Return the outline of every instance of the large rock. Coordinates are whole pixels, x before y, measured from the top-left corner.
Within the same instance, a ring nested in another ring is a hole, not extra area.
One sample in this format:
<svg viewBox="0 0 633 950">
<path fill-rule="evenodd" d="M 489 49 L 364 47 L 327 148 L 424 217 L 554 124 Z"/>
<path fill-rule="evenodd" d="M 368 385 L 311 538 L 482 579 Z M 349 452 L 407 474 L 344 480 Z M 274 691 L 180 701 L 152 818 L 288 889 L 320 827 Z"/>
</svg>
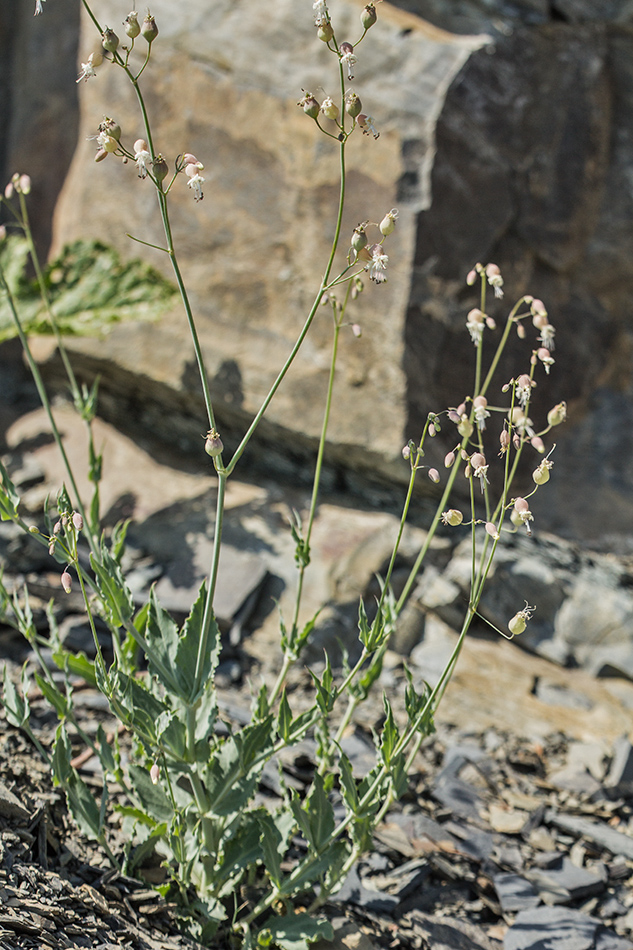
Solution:
<svg viewBox="0 0 633 950">
<path fill-rule="evenodd" d="M 540 523 L 553 531 L 626 550 L 633 527 L 631 417 L 631 186 L 633 95 L 631 8 L 615 0 L 597 5 L 581 0 L 462 1 L 402 0 L 402 10 L 382 2 L 377 23 L 359 49 L 354 86 L 383 132 L 379 141 L 359 135 L 350 142 L 343 248 L 360 219 L 378 220 L 391 206 L 400 206 L 399 225 L 389 241 L 389 283 L 368 288 L 349 315 L 364 326 L 361 340 L 344 334 L 328 454 L 340 485 L 361 490 L 373 479 L 405 479 L 398 451 L 406 439 L 417 436 L 427 412 L 460 402 L 471 386 L 472 347 L 464 330 L 465 314 L 478 300 L 462 281 L 474 261 L 494 259 L 503 270 L 507 296 L 493 310 L 502 319 L 508 304 L 525 291 L 545 299 L 557 331 L 556 365 L 548 380 L 539 374 L 533 409 L 538 424 L 550 406 L 564 397 L 570 403 L 570 422 L 558 432 L 554 478 L 532 503 Z M 143 84 L 157 147 L 169 158 L 188 148 L 205 162 L 206 198 L 197 206 L 181 180 L 173 187 L 173 227 L 208 363 L 225 443 L 234 446 L 275 377 L 312 301 L 327 254 L 337 195 L 337 149 L 296 107 L 301 88 L 334 93 L 335 61 L 314 37 L 310 4 L 240 2 L 175 4 L 160 0 L 152 6 L 161 30 Z M 120 324 L 106 339 L 74 342 L 86 375 L 102 372 L 103 411 L 139 435 L 168 440 L 182 452 L 198 445 L 205 418 L 183 314 L 177 309 L 155 325 Z M 111 158 L 96 166 L 92 161 L 94 143 L 88 143 L 104 113 L 117 117 L 129 145 L 141 132 L 133 91 L 121 72 L 106 62 L 88 83 L 82 83 L 77 150 L 56 211 L 54 249 L 69 239 L 97 234 L 129 256 L 141 254 L 169 274 L 166 255 L 129 241 L 124 232 L 160 244 L 160 219 L 149 183 Z M 319 433 L 331 335 L 329 314 L 320 311 L 302 351 L 273 403 L 248 460 L 297 478 Z M 338 36 L 356 39 L 361 1 L 332 2 Z M 526 368 L 525 349 L 515 342 L 501 368 L 502 380 Z M 101 20 L 121 32 L 119 3 L 103 0 L 94 5 Z M 94 43 L 94 27 L 84 18 L 79 59 L 85 61 Z M 430 460 L 440 459 L 455 436 L 444 432 Z M 29 29 L 45 31 L 49 8 Z"/>
<path fill-rule="evenodd" d="M 212 15 L 204 1 L 176 7 L 165 0 L 151 6 L 161 30 L 143 84 L 156 147 L 172 162 L 185 148 L 205 162 L 205 200 L 196 206 L 182 176 L 172 191 L 173 229 L 208 365 L 225 443 L 234 444 L 273 382 L 304 321 L 320 281 L 335 225 L 339 162 L 337 142 L 323 136 L 297 106 L 302 88 L 336 94 L 337 63 L 315 36 L 311 7 L 286 1 L 267 9 L 255 2 L 215 4 Z M 432 154 L 435 117 L 441 110 L 447 88 L 471 52 L 485 37 L 455 37 L 385 5 L 379 24 L 358 48 L 355 86 L 382 132 L 379 140 L 356 134 L 348 150 L 347 205 L 337 266 L 343 266 L 353 228 L 363 219 L 378 221 L 398 202 L 398 184 L 412 162 L 417 170 Z M 361 340 L 346 331 L 343 337 L 331 437 L 336 458 L 347 466 L 389 470 L 401 448 L 405 427 L 403 332 L 418 209 L 428 202 L 428 174 L 422 174 L 404 206 L 389 248 L 391 275 L 387 285 L 369 287 L 348 315 L 364 326 Z M 133 89 L 120 70 L 105 62 L 95 79 L 81 85 L 81 126 L 77 150 L 55 216 L 55 249 L 70 239 L 98 235 L 129 256 L 143 254 L 167 274 L 172 274 L 167 256 L 130 241 L 125 233 L 162 244 L 160 218 L 151 182 L 138 180 L 134 167 L 111 159 L 95 166 L 93 136 L 104 113 L 117 117 L 129 147 L 142 131 Z M 158 416 L 163 434 L 192 445 L 206 425 L 185 317 L 178 307 L 156 326 L 121 324 L 104 340 L 79 342 L 88 370 L 112 365 L 102 382 L 124 396 L 140 385 L 162 402 Z M 332 333 L 330 311 L 320 310 L 304 347 L 269 410 L 270 425 L 264 432 L 272 451 L 305 454 L 320 431 Z M 361 3 L 339 3 L 335 12 L 340 35 L 357 39 Z M 121 4 L 108 0 L 94 5 L 102 22 L 119 29 Z M 94 44 L 94 26 L 85 18 L 80 55 L 84 62 Z M 148 408 L 130 405 L 127 415 L 139 418 Z"/>
</svg>

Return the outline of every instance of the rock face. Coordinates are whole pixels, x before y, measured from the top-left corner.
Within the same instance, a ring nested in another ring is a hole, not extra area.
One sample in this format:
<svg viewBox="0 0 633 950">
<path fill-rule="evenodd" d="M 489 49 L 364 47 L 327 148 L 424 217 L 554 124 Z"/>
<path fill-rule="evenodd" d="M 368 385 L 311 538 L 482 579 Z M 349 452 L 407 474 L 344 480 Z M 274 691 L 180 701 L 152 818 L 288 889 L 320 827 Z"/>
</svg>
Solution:
<svg viewBox="0 0 633 950">
<path fill-rule="evenodd" d="M 344 236 L 362 219 L 377 221 L 392 206 L 401 209 L 397 229 L 389 240 L 389 283 L 367 289 L 349 316 L 363 326 L 362 338 L 343 337 L 329 457 L 340 485 L 357 490 L 372 480 L 406 478 L 398 452 L 406 439 L 417 437 L 427 412 L 459 403 L 471 384 L 472 349 L 463 323 L 477 296 L 463 284 L 475 260 L 494 260 L 502 268 L 507 296 L 492 311 L 499 320 L 521 292 L 545 299 L 557 333 L 556 365 L 547 381 L 541 374 L 533 405 L 536 420 L 562 398 L 570 404 L 570 421 L 558 435 L 552 483 L 534 499 L 533 510 L 546 529 L 627 551 L 633 523 L 631 416 L 631 190 L 630 179 L 633 97 L 631 9 L 625 2 L 588 3 L 583 0 L 445 3 L 440 0 L 405 0 L 397 6 L 379 4 L 379 21 L 359 48 L 354 87 L 381 130 L 381 137 L 359 136 L 350 142 Z M 182 180 L 173 188 L 173 227 L 210 371 L 224 442 L 231 448 L 245 430 L 301 327 L 319 281 L 335 216 L 337 144 L 319 134 L 296 105 L 302 87 L 319 95 L 334 92 L 335 60 L 314 37 L 310 6 L 284 0 L 267 9 L 252 1 L 180 5 L 160 0 L 151 7 L 161 30 L 143 86 L 158 148 L 169 159 L 189 148 L 205 163 L 205 200 L 196 205 Z M 178 310 L 154 326 L 121 324 L 105 340 L 75 342 L 85 375 L 102 372 L 103 410 L 137 432 L 152 432 L 186 452 L 198 443 L 205 420 L 184 318 Z M 133 93 L 119 70 L 104 62 L 96 78 L 81 84 L 78 146 L 55 213 L 54 249 L 72 238 L 99 235 L 128 256 L 141 254 L 169 274 L 165 255 L 129 241 L 124 232 L 160 244 L 160 219 L 149 184 L 112 159 L 94 166 L 92 136 L 104 113 L 117 117 L 129 145 L 141 133 Z M 297 361 L 273 403 L 249 461 L 298 477 L 319 432 L 331 337 L 330 316 L 320 311 Z M 337 34 L 356 40 L 361 2 L 333 2 Z M 122 35 L 120 4 L 99 0 L 98 16 Z M 94 44 L 94 27 L 84 19 L 78 57 L 84 62 Z M 525 371 L 511 345 L 501 377 Z M 43 33 L 51 11 L 19 29 Z M 438 459 L 455 439 L 451 432 L 437 448 Z M 74 36 L 72 20 L 54 35 Z M 56 1 L 74 11 L 72 0 Z"/>
</svg>

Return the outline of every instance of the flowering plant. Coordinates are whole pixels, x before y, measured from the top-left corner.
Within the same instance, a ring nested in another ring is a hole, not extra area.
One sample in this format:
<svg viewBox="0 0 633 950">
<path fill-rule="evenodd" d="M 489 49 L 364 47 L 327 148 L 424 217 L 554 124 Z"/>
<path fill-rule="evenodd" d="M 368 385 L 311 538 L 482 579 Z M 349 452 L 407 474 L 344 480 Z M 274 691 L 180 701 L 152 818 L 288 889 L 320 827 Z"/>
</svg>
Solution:
<svg viewBox="0 0 633 950">
<path fill-rule="evenodd" d="M 139 105 L 143 133 L 131 143 L 115 119 L 105 118 L 97 128 L 95 162 L 118 156 L 134 166 L 142 187 L 152 184 L 161 214 L 165 243 L 193 341 L 207 416 L 205 448 L 217 477 L 217 504 L 213 552 L 208 574 L 183 625 L 178 625 L 151 591 L 141 610 L 136 608 L 122 569 L 126 524 L 102 534 L 99 507 L 100 457 L 90 436 L 89 472 L 95 490 L 89 504 L 82 500 L 19 311 L 19 302 L 7 274 L 0 267 L 0 283 L 66 466 L 68 482 L 58 493 L 56 514 L 45 511 L 45 529 L 27 525 L 21 515 L 18 493 L 1 466 L 0 515 L 35 535 L 61 567 L 60 583 L 66 592 L 79 583 L 94 638 L 95 661 L 61 647 L 53 624 L 48 640 L 35 631 L 27 590 L 0 589 L 5 614 L 23 633 L 42 662 L 35 680 L 61 720 L 52 750 L 43 749 L 29 724 L 29 682 L 26 670 L 18 687 L 5 672 L 3 703 L 8 721 L 27 731 L 47 759 L 80 827 L 101 844 L 114 863 L 132 871 L 141 854 L 156 850 L 168 875 L 161 892 L 180 901 L 190 931 L 210 946 L 269 946 L 298 950 L 332 930 L 318 911 L 339 886 L 359 856 L 370 847 L 373 830 L 407 786 L 407 776 L 423 739 L 433 731 L 433 718 L 477 609 L 502 531 L 532 528 L 529 496 L 514 497 L 511 487 L 524 450 L 545 454 L 544 435 L 565 418 L 564 404 L 555 407 L 539 432 L 528 415 L 539 368 L 550 371 L 554 333 L 543 303 L 525 294 L 510 311 L 484 371 L 484 340 L 497 332 L 486 305 L 489 287 L 500 302 L 504 284 L 498 266 L 477 264 L 466 280 L 479 288 L 479 300 L 465 320 L 476 354 L 473 389 L 456 407 L 429 413 L 419 440 L 408 440 L 402 453 L 409 466 L 409 481 L 392 555 L 371 615 L 361 602 L 358 615 L 359 659 L 335 671 L 328 656 L 321 674 L 312 671 L 313 701 L 306 711 L 293 712 L 285 686 L 288 672 L 299 660 L 316 622 L 299 623 L 305 574 L 311 563 L 311 542 L 332 405 L 340 333 L 350 326 L 354 336 L 361 331 L 346 315 L 367 277 L 379 288 L 388 278 L 386 242 L 397 225 L 398 211 L 389 210 L 379 223 L 361 222 L 353 231 L 342 270 L 335 272 L 335 256 L 340 244 L 346 184 L 345 149 L 352 134 L 380 135 L 356 92 L 349 89 L 361 44 L 378 19 L 374 2 L 361 11 L 359 40 L 340 42 L 325 0 L 313 4 L 315 31 L 337 63 L 338 95 L 321 100 L 304 90 L 298 105 L 340 155 L 340 192 L 330 253 L 306 320 L 266 397 L 230 460 L 226 458 L 193 311 L 179 266 L 171 229 L 169 195 L 184 177 L 196 201 L 203 200 L 204 164 L 188 151 L 171 160 L 156 149 L 140 82 L 160 33 L 154 17 L 131 12 L 124 21 L 125 42 L 99 22 L 88 0 L 81 0 L 102 41 L 81 66 L 78 82 L 93 80 L 103 68 L 120 68 L 132 83 Z M 309 511 L 291 525 L 298 573 L 294 610 L 289 624 L 280 623 L 281 666 L 276 682 L 255 695 L 251 721 L 240 728 L 221 729 L 214 677 L 221 646 L 213 605 L 217 587 L 226 486 L 309 331 L 320 305 L 331 311 L 333 334 L 329 379 Z M 376 759 L 373 768 L 359 780 L 341 746 L 343 733 L 375 686 L 389 642 L 439 524 L 471 527 L 472 573 L 468 605 L 455 649 L 437 685 L 416 690 L 409 674 L 405 698 L 406 721 L 399 724 L 385 695 L 382 729 L 374 737 Z M 423 463 L 428 443 L 446 427 L 454 427 L 455 447 L 445 456 L 445 484 L 425 541 L 398 599 L 391 589 L 392 576 L 417 478 L 424 470 L 434 485 L 443 482 L 438 470 Z M 98 392 L 78 385 L 30 237 L 26 203 L 30 180 L 17 174 L 6 188 L 4 202 L 27 237 L 46 308 L 68 375 L 75 406 L 91 432 Z M 305 797 L 283 784 L 273 812 L 255 802 L 263 767 L 309 734 L 316 740 L 316 767 Z M 94 738 L 85 733 L 73 709 L 73 678 L 79 676 L 100 690 L 132 740 L 129 758 L 99 730 Z M 530 320 L 539 335 L 522 371 L 499 387 L 494 374 L 511 331 L 523 338 Z M 96 798 L 73 763 L 68 725 L 101 759 L 103 792 Z M 108 800 L 115 784 L 126 798 L 118 810 L 128 824 L 136 849 L 115 855 L 108 837 Z M 459 472 L 468 480 L 470 515 L 448 504 Z M 107 624 L 113 642 L 113 661 L 106 662 L 95 626 L 97 616 Z M 534 610 L 526 603 L 508 623 L 508 638 L 521 634 Z M 499 452 L 502 488 L 495 501 L 488 476 L 494 453 Z M 61 688 L 42 658 L 42 646 L 52 646 L 54 661 L 66 675 Z M 549 455 L 534 468 L 534 492 L 550 478 Z M 143 44 L 142 65 L 133 66 L 136 43 Z"/>
</svg>

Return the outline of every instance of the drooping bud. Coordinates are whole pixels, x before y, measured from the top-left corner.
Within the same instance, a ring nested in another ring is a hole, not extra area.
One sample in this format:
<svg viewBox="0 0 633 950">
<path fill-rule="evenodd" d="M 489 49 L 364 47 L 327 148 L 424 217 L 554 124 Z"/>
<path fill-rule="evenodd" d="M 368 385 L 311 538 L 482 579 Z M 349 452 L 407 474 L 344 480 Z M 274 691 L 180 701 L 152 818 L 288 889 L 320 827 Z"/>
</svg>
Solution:
<svg viewBox="0 0 633 950">
<path fill-rule="evenodd" d="M 153 174 L 157 181 L 162 182 L 167 175 L 169 170 L 167 163 L 160 154 L 154 159 L 153 166 Z"/>
<path fill-rule="evenodd" d="M 525 526 L 528 535 L 532 534 L 529 522 L 533 520 L 533 516 L 529 508 L 529 502 L 524 498 L 520 497 L 514 500 L 514 506 L 511 512 L 510 518 L 512 523 L 517 527 Z"/>
<path fill-rule="evenodd" d="M 377 13 L 373 3 L 369 3 L 362 9 L 360 17 L 364 31 L 369 29 L 377 22 Z"/>
<path fill-rule="evenodd" d="M 107 157 L 108 153 L 105 148 L 99 148 L 95 154 L 95 162 L 101 162 Z"/>
<path fill-rule="evenodd" d="M 205 443 L 205 452 L 212 458 L 218 457 L 222 452 L 224 448 L 223 444 L 218 432 L 214 429 L 210 429 L 207 433 Z"/>
<path fill-rule="evenodd" d="M 358 324 L 352 324 L 351 328 L 353 333 L 354 337 L 359 338 L 362 336 L 362 329 L 360 325 Z"/>
<path fill-rule="evenodd" d="M 471 269 L 467 275 L 466 280 L 467 285 L 470 286 L 474 285 L 478 277 L 478 273 L 475 269 Z"/>
<path fill-rule="evenodd" d="M 487 522 L 485 525 L 485 530 L 494 540 L 498 540 L 500 537 L 499 533 L 498 533 L 496 525 L 492 522 Z"/>
<path fill-rule="evenodd" d="M 78 512 L 73 512 L 72 521 L 74 526 L 77 531 L 81 531 L 84 527 L 84 523 L 82 515 Z"/>
<path fill-rule="evenodd" d="M 535 450 L 541 454 L 545 452 L 545 446 L 543 441 L 540 436 L 535 436 L 530 439 L 530 443 Z"/>
<path fill-rule="evenodd" d="M 102 45 L 105 50 L 111 53 L 115 53 L 119 44 L 119 39 L 112 29 L 106 28 L 102 35 Z"/>
<path fill-rule="evenodd" d="M 60 579 L 61 585 L 66 594 L 70 594 L 72 587 L 72 579 L 70 574 L 66 569 L 62 574 Z"/>
<path fill-rule="evenodd" d="M 138 15 L 136 11 L 131 11 L 123 22 L 126 35 L 134 40 L 139 34 L 141 29 L 138 20 Z"/>
<path fill-rule="evenodd" d="M 150 45 L 156 38 L 159 32 L 154 17 L 148 12 L 144 19 L 140 30 L 141 34 Z"/>
<path fill-rule="evenodd" d="M 391 234 L 395 228 L 395 224 L 399 213 L 397 209 L 393 209 L 387 213 L 379 225 L 379 229 L 384 236 Z"/>
<path fill-rule="evenodd" d="M 154 762 L 150 770 L 150 775 L 151 781 L 153 785 L 157 785 L 159 780 L 160 774 L 160 769 L 158 763 Z"/>
<path fill-rule="evenodd" d="M 440 482 L 440 476 L 438 470 L 434 468 L 430 468 L 427 473 L 429 478 L 432 482 L 436 484 Z"/>
<path fill-rule="evenodd" d="M 455 452 L 451 451 L 445 456 L 444 463 L 445 468 L 451 468 L 455 462 L 456 458 Z"/>
<path fill-rule="evenodd" d="M 16 186 L 16 190 L 24 195 L 28 195 L 31 190 L 31 180 L 29 176 L 25 174 L 21 174 L 19 178 L 18 184 Z"/>
<path fill-rule="evenodd" d="M 442 522 L 447 525 L 454 526 L 460 525 L 463 521 L 463 515 L 458 509 L 450 509 L 442 513 Z"/>
<path fill-rule="evenodd" d="M 563 423 L 566 419 L 567 409 L 566 402 L 563 401 L 555 406 L 548 412 L 547 419 L 549 425 L 553 427 Z"/>
</svg>

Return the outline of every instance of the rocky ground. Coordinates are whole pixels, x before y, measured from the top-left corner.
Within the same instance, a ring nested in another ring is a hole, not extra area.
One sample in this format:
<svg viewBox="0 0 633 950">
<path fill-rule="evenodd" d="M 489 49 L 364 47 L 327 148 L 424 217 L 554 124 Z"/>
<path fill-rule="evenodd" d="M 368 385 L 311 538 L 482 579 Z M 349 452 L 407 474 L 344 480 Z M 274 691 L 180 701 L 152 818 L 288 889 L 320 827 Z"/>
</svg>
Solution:
<svg viewBox="0 0 633 950">
<path fill-rule="evenodd" d="M 466 950 L 628 950 L 633 947 L 633 751 L 629 742 L 633 693 L 630 670 L 628 563 L 566 546 L 538 532 L 530 548 L 515 538 L 505 547 L 483 613 L 502 624 L 511 603 L 536 602 L 542 621 L 523 650 L 482 626 L 469 637 L 439 713 L 437 734 L 424 744 L 406 796 L 377 831 L 374 850 L 356 869 L 327 911 L 335 924 L 337 950 L 391 947 Z M 5 724 L 0 741 L 0 947 L 109 947 L 170 948 L 190 946 L 175 930 L 173 914 L 148 888 L 111 869 L 103 855 L 74 832 L 44 766 L 24 738 Z M 239 722 L 248 712 L 252 685 L 275 674 L 280 660 L 275 600 L 288 613 L 294 584 L 293 547 L 287 525 L 291 509 L 305 510 L 306 493 L 292 486 L 241 481 L 230 486 L 219 614 L 226 645 L 218 679 L 224 716 Z M 162 602 L 177 614 L 185 610 L 208 556 L 214 492 L 207 473 L 155 451 L 146 452 L 111 427 L 98 424 L 98 441 L 107 445 L 101 503 L 109 518 L 134 516 L 127 563 L 138 598 L 156 581 Z M 397 523 L 392 510 L 368 511 L 330 493 L 325 498 L 314 530 L 314 570 L 306 591 L 306 616 L 325 603 L 308 660 L 318 664 L 324 647 L 335 650 L 341 637 L 350 646 L 359 596 L 372 597 L 373 573 L 382 568 Z M 416 679 L 433 681 L 455 640 L 455 618 L 461 610 L 463 553 L 451 537 L 434 541 L 429 564 L 386 661 L 381 683 L 398 711 L 402 711 L 403 653 Z M 63 478 L 40 411 L 5 417 L 6 459 L 31 518 L 36 519 L 46 495 L 56 493 Z M 87 646 L 80 604 L 60 591 L 58 567 L 5 524 L 0 525 L 0 548 L 9 584 L 29 583 L 35 611 L 53 596 L 62 635 L 79 649 Z M 372 702 L 345 738 L 345 748 L 358 774 L 366 769 L 380 705 Z M 88 728 L 114 728 L 100 696 L 80 688 L 81 706 Z M 14 673 L 29 654 L 10 627 L 0 628 L 0 654 Z M 62 406 L 56 411 L 73 459 L 84 458 L 83 434 L 73 414 Z M 309 741 L 283 766 L 299 787 L 309 775 L 313 758 Z M 44 744 L 51 739 L 55 722 L 34 694 L 35 725 Z M 406 538 L 398 576 L 401 580 L 424 534 L 415 524 Z M 591 606 L 602 627 L 591 643 L 577 633 Z M 87 782 L 99 782 L 96 766 L 77 745 L 77 761 Z M 291 683 L 298 706 L 309 677 L 298 669 Z"/>
</svg>

